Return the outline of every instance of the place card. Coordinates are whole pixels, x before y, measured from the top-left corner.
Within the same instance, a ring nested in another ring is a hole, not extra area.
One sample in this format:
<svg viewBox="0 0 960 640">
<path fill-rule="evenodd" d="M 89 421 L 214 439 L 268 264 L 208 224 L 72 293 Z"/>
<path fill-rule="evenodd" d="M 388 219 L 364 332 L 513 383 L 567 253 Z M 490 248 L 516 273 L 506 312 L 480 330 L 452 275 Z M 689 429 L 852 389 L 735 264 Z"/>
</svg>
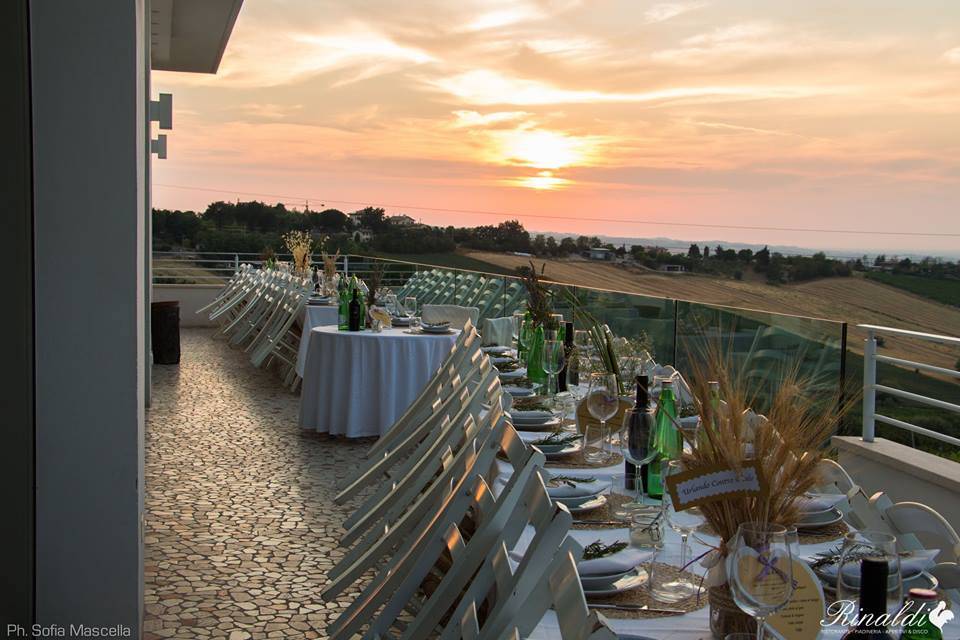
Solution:
<svg viewBox="0 0 960 640">
<path fill-rule="evenodd" d="M 789 602 L 783 609 L 767 618 L 765 626 L 770 634 L 779 640 L 816 640 L 823 628 L 821 622 L 825 617 L 826 605 L 822 584 L 808 564 L 803 559 L 794 557 L 792 563 L 794 591 Z"/>
<path fill-rule="evenodd" d="M 706 465 L 669 476 L 664 481 L 675 510 L 679 511 L 734 497 L 760 496 L 765 494 L 766 490 L 757 462 L 747 462 L 738 470 L 724 465 Z"/>
</svg>

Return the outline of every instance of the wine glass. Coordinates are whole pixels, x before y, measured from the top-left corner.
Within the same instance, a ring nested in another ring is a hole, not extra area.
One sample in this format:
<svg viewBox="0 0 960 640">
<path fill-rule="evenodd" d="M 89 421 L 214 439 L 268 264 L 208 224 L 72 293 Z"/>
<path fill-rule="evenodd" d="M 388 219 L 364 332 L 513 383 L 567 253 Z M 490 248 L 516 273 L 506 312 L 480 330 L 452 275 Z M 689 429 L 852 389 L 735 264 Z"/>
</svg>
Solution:
<svg viewBox="0 0 960 640">
<path fill-rule="evenodd" d="M 770 523 L 749 522 L 740 525 L 730 553 L 727 559 L 727 572 L 733 599 L 738 607 L 757 621 L 757 640 L 763 640 L 765 619 L 785 606 L 793 593 L 792 555 L 786 527 Z"/>
<path fill-rule="evenodd" d="M 663 481 L 664 491 L 662 503 L 667 522 L 671 528 L 681 536 L 681 567 L 685 567 L 689 561 L 690 551 L 688 539 L 690 535 L 703 527 L 707 520 L 699 508 L 691 507 L 679 511 L 675 509 L 672 501 L 666 490 L 666 480 L 668 476 L 680 473 L 683 469 L 680 460 L 663 460 L 662 465 L 661 477 Z M 699 594 L 701 590 L 700 586 L 680 576 L 677 579 L 675 588 L 682 594 L 684 598 Z"/>
<path fill-rule="evenodd" d="M 590 384 L 587 400 L 588 412 L 601 423 L 597 426 L 588 425 L 585 431 L 584 444 L 584 458 L 586 462 L 596 464 L 609 462 L 611 457 L 608 443 L 609 437 L 606 423 L 610 418 L 614 417 L 619 409 L 619 401 L 617 380 L 615 374 L 603 373 L 591 373 Z M 593 448 L 589 447 L 591 441 L 597 441 L 597 446 Z"/>
<path fill-rule="evenodd" d="M 655 431 L 655 422 L 652 414 L 641 407 L 634 407 L 626 411 L 618 437 L 621 452 L 625 459 L 636 467 L 638 480 L 637 489 L 634 507 L 638 508 L 644 506 L 643 485 L 640 475 L 641 468 L 655 458 L 657 451 L 651 446 Z"/>
<path fill-rule="evenodd" d="M 516 344 L 517 353 L 519 354 L 522 349 L 521 334 L 524 318 L 524 313 L 519 311 L 512 314 L 512 334 L 513 340 Z"/>
<path fill-rule="evenodd" d="M 403 307 L 407 318 L 412 320 L 412 318 L 416 315 L 417 307 L 417 298 L 413 296 L 408 296 L 404 298 Z"/>
<path fill-rule="evenodd" d="M 548 374 L 547 388 L 548 394 L 557 392 L 557 374 L 562 370 L 564 361 L 564 345 L 562 341 L 558 340 L 545 340 L 543 346 L 541 357 L 541 362 L 543 370 Z"/>
<path fill-rule="evenodd" d="M 843 541 L 837 571 L 837 591 L 838 599 L 854 602 L 859 610 L 860 578 L 861 561 L 865 556 L 885 560 L 888 565 L 887 600 L 887 611 L 892 614 L 900 609 L 903 589 L 900 562 L 896 537 L 888 533 L 872 530 L 862 530 L 846 534 Z"/>
</svg>

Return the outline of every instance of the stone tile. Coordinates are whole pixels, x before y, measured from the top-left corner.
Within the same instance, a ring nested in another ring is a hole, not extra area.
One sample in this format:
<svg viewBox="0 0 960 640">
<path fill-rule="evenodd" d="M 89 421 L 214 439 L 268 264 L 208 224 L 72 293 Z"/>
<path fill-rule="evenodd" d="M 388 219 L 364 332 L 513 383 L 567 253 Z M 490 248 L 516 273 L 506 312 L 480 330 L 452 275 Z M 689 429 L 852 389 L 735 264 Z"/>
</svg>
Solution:
<svg viewBox="0 0 960 640">
<path fill-rule="evenodd" d="M 272 637 L 325 637 L 325 628 L 357 593 L 355 588 L 335 603 L 323 603 L 318 596 L 326 582 L 326 572 L 343 552 L 335 548 L 347 510 L 332 504 L 336 488 L 371 444 L 302 432 L 297 425 L 299 398 L 282 387 L 271 372 L 255 370 L 241 350 L 232 349 L 211 330 L 182 329 L 182 360 L 180 366 L 153 366 L 153 405 L 147 413 L 146 442 L 145 621 L 146 638 L 217 637 L 239 640 Z"/>
</svg>

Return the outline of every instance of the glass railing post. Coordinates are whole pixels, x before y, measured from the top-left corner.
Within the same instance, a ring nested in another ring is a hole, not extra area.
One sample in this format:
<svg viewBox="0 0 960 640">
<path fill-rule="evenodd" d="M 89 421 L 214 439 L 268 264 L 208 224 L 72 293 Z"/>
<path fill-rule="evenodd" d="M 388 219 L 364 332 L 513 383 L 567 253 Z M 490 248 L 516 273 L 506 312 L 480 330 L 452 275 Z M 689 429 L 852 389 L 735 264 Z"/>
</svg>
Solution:
<svg viewBox="0 0 960 640">
<path fill-rule="evenodd" d="M 876 362 L 875 358 L 877 346 L 874 330 L 869 330 L 865 341 L 864 358 L 863 415 L 862 436 L 863 442 L 873 442 L 875 433 Z"/>
</svg>

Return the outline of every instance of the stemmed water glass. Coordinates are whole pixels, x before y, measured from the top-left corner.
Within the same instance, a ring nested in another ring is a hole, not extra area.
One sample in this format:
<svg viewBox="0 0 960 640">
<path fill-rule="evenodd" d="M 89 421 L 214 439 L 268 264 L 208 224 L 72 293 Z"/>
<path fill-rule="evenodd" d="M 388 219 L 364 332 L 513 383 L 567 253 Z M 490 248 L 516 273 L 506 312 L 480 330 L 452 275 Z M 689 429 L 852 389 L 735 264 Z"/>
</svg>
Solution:
<svg viewBox="0 0 960 640">
<path fill-rule="evenodd" d="M 512 319 L 513 324 L 512 329 L 513 339 L 516 344 L 516 349 L 518 356 L 521 351 L 523 346 L 522 337 L 522 331 L 524 320 L 524 312 L 513 312 Z"/>
<path fill-rule="evenodd" d="M 584 436 L 584 458 L 587 463 L 600 464 L 609 462 L 611 457 L 608 444 L 609 436 L 606 421 L 615 416 L 619 408 L 619 400 L 617 380 L 615 374 L 599 373 L 591 373 L 587 404 L 589 413 L 599 422 L 598 427 L 588 423 Z M 589 446 L 592 440 L 598 444 L 594 449 Z"/>
<path fill-rule="evenodd" d="M 681 567 L 685 567 L 689 560 L 690 553 L 688 540 L 690 535 L 704 526 L 706 519 L 701 510 L 695 507 L 690 507 L 679 511 L 675 509 L 672 500 L 665 489 L 662 502 L 667 521 L 670 527 L 681 536 L 680 562 Z M 673 588 L 677 593 L 679 600 L 701 593 L 701 586 L 679 575 Z M 665 488 L 667 477 L 682 472 L 682 467 L 679 460 L 664 460 L 662 464 L 661 477 Z"/>
<path fill-rule="evenodd" d="M 403 307 L 405 314 L 408 319 L 412 319 L 416 315 L 417 307 L 417 298 L 413 296 L 408 296 L 404 298 Z"/>
<path fill-rule="evenodd" d="M 564 362 L 564 345 L 562 341 L 555 339 L 545 340 L 543 344 L 541 362 L 543 370 L 548 374 L 547 389 L 548 394 L 555 393 L 557 389 L 557 374 L 562 370 Z"/>
<path fill-rule="evenodd" d="M 849 533 L 844 537 L 837 569 L 837 591 L 838 599 L 854 602 L 859 606 L 861 560 L 867 556 L 884 560 L 888 563 L 887 602 L 887 609 L 890 614 L 896 612 L 902 604 L 902 577 L 896 536 L 885 532 L 870 530 L 863 530 Z"/>
<path fill-rule="evenodd" d="M 656 457 L 657 452 L 651 445 L 655 430 L 655 423 L 652 419 L 652 414 L 640 407 L 636 407 L 626 410 L 618 438 L 621 452 L 625 459 L 634 465 L 637 470 L 636 496 L 633 507 L 638 508 L 644 506 L 643 485 L 640 475 L 640 469 Z"/>
<path fill-rule="evenodd" d="M 727 561 L 727 573 L 731 586 L 731 594 L 738 607 L 757 621 L 757 640 L 763 640 L 765 619 L 785 606 L 793 593 L 792 556 L 787 529 L 783 526 L 769 523 L 749 522 L 740 525 Z"/>
</svg>

